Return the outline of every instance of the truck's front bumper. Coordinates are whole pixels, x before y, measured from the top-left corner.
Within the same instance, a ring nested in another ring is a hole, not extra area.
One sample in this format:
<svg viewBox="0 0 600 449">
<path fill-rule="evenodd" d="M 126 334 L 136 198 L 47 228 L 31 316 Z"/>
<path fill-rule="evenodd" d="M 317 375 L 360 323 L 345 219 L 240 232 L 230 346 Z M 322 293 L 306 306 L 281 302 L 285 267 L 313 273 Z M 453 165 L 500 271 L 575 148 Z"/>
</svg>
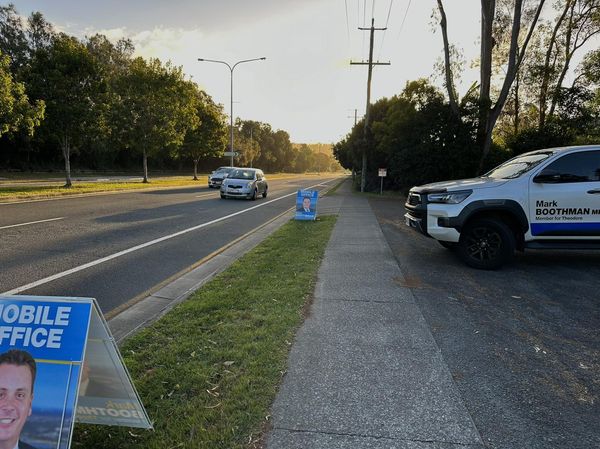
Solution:
<svg viewBox="0 0 600 449">
<path fill-rule="evenodd" d="M 411 192 L 411 194 L 405 205 L 405 208 L 407 212 L 404 216 L 406 225 L 424 235 L 439 240 L 451 242 L 458 242 L 460 238 L 460 233 L 449 224 L 448 212 L 455 212 L 452 206 L 429 203 L 425 194 L 416 194 Z"/>
<path fill-rule="evenodd" d="M 427 232 L 426 227 L 423 226 L 423 220 L 415 217 L 409 213 L 406 213 L 404 216 L 405 220 L 405 224 L 409 227 L 427 236 L 428 236 Z"/>
</svg>

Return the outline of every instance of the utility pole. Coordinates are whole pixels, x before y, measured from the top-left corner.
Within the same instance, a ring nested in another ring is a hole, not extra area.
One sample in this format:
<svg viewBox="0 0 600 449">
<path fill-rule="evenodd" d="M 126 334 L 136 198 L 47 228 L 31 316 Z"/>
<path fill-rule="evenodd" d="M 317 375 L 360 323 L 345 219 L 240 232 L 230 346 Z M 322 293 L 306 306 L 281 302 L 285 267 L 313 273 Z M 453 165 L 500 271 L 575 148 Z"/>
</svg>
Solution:
<svg viewBox="0 0 600 449">
<path fill-rule="evenodd" d="M 369 58 L 368 62 L 364 61 L 358 62 L 349 61 L 351 65 L 368 65 L 367 95 L 365 119 L 364 134 L 365 143 L 363 145 L 362 161 L 361 180 L 361 192 L 364 192 L 366 176 L 367 163 L 366 146 L 366 142 L 369 124 L 370 114 L 370 102 L 371 88 L 372 72 L 373 66 L 380 65 L 391 65 L 390 61 L 386 63 L 377 62 L 373 62 L 374 31 L 383 31 L 388 28 L 374 28 L 374 18 L 372 18 L 372 23 L 370 28 L 365 28 L 359 27 L 358 30 L 370 30 L 370 43 Z"/>
<path fill-rule="evenodd" d="M 251 125 L 250 130 L 250 149 L 252 156 L 252 158 L 250 162 L 250 167 L 252 168 L 253 159 L 254 157 L 253 138 L 253 129 Z"/>
<path fill-rule="evenodd" d="M 355 107 L 354 112 L 354 116 L 347 116 L 347 118 L 354 118 L 354 126 L 356 126 L 357 122 L 357 118 L 358 118 L 357 114 L 357 110 Z"/>
</svg>

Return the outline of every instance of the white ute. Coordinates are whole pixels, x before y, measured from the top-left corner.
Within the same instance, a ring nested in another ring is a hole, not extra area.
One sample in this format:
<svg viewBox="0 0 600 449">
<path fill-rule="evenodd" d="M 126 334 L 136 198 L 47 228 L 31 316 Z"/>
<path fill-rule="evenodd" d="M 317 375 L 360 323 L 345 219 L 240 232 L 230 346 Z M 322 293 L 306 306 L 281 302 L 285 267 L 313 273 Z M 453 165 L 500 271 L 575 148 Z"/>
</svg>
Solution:
<svg viewBox="0 0 600 449">
<path fill-rule="evenodd" d="M 444 247 L 456 249 L 461 259 L 470 266 L 482 269 L 496 269 L 512 259 L 515 249 L 522 251 L 526 248 L 573 249 L 600 249 L 600 145 L 545 149 L 522 154 L 502 164 L 479 178 L 434 183 L 412 188 L 407 196 L 405 223 L 412 228 L 439 241 Z"/>
</svg>

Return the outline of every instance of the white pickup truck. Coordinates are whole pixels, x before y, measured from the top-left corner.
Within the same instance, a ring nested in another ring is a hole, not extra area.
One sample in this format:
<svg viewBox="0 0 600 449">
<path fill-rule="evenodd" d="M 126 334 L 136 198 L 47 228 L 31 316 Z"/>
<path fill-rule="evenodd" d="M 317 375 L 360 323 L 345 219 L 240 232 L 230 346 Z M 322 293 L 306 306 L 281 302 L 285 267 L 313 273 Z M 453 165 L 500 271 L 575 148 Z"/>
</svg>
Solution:
<svg viewBox="0 0 600 449">
<path fill-rule="evenodd" d="M 545 149 L 522 154 L 502 164 L 479 178 L 434 183 L 412 188 L 407 196 L 405 221 L 408 226 L 439 241 L 445 247 L 455 249 L 462 260 L 472 267 L 483 269 L 496 269 L 512 259 L 515 250 L 536 249 L 600 249 L 600 145 Z"/>
</svg>

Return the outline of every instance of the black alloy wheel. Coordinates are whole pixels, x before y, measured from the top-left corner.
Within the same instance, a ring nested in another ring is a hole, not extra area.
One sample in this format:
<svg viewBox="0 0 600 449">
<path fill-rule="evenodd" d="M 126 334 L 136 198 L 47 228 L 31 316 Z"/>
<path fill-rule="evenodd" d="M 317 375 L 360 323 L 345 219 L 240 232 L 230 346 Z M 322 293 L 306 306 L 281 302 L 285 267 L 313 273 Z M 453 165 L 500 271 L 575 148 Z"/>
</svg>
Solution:
<svg viewBox="0 0 600 449">
<path fill-rule="evenodd" d="M 497 269 L 511 260 L 514 254 L 515 248 L 515 236 L 509 227 L 504 223 L 495 219 L 477 219 L 466 226 L 461 234 L 460 241 L 458 245 L 458 252 L 462 260 L 468 265 L 475 268 L 489 270 Z"/>
</svg>

